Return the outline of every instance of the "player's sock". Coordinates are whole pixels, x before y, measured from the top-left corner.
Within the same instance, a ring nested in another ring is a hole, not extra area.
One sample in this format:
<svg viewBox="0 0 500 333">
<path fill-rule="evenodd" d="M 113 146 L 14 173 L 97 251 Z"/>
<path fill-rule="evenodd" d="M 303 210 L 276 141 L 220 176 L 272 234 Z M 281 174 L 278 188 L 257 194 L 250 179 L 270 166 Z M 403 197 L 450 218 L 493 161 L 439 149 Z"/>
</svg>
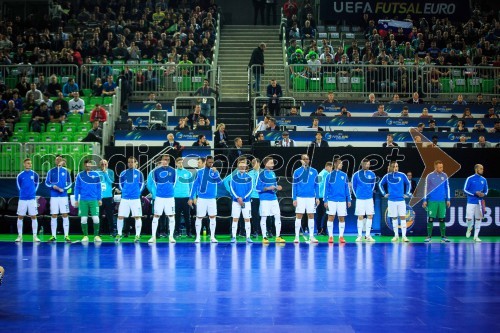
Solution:
<svg viewBox="0 0 500 333">
<path fill-rule="evenodd" d="M 234 222 L 233 220 L 232 225 L 232 234 L 231 234 L 234 239 L 236 236 L 238 225 L 238 221 Z"/>
<path fill-rule="evenodd" d="M 169 219 L 169 236 L 172 237 L 174 236 L 175 226 L 175 219 L 173 215 L 168 217 Z"/>
<path fill-rule="evenodd" d="M 214 217 L 215 218 L 210 218 L 210 224 L 211 238 L 215 238 L 216 224 L 216 218 Z"/>
<path fill-rule="evenodd" d="M 345 222 L 339 222 L 339 237 L 343 237 L 344 236 L 345 226 Z"/>
<path fill-rule="evenodd" d="M 23 231 L 23 219 L 18 219 L 17 221 L 17 225 L 18 235 L 21 236 Z"/>
<path fill-rule="evenodd" d="M 57 227 L 57 217 L 55 218 L 51 218 L 51 233 L 53 237 L 56 237 Z"/>
<path fill-rule="evenodd" d="M 117 233 L 119 236 L 123 236 L 122 235 L 124 224 L 124 219 L 119 219 L 118 217 L 117 222 Z"/>
<path fill-rule="evenodd" d="M 152 237 L 156 237 L 158 225 L 159 218 L 158 217 L 154 217 L 152 221 Z"/>
<path fill-rule="evenodd" d="M 63 217 L 63 225 L 64 235 L 66 238 L 69 234 L 69 217 Z"/>
<path fill-rule="evenodd" d="M 275 220 L 276 236 L 276 237 L 280 237 L 282 224 L 280 215 L 276 215 L 274 216 Z"/>
<path fill-rule="evenodd" d="M 428 237 L 432 237 L 433 221 L 428 221 L 427 224 L 427 235 Z"/>
<path fill-rule="evenodd" d="M 475 222 L 474 237 L 474 238 L 478 238 L 481 226 L 481 222 L 480 218 L 478 221 L 476 218 Z"/>
<path fill-rule="evenodd" d="M 309 233 L 309 237 L 314 237 L 314 219 L 308 219 L 308 225 Z"/>
<path fill-rule="evenodd" d="M 406 221 L 407 220 L 402 220 L 400 221 L 401 225 L 402 235 L 403 238 L 406 237 L 407 228 Z"/>
<path fill-rule="evenodd" d="M 332 221 L 327 221 L 327 225 L 328 233 L 329 237 L 333 237 L 333 228 L 334 222 Z"/>
<path fill-rule="evenodd" d="M 358 237 L 362 237 L 363 226 L 364 224 L 364 219 L 360 220 L 359 218 L 357 221 L 357 225 Z"/>
<path fill-rule="evenodd" d="M 196 234 L 196 238 L 200 238 L 201 229 L 202 225 L 202 218 L 198 218 L 197 216 L 195 223 Z"/>
<path fill-rule="evenodd" d="M 92 218 L 94 226 L 94 236 L 99 236 L 100 234 L 100 224 L 99 217 L 97 216 L 92 216 Z"/>
<path fill-rule="evenodd" d="M 446 231 L 446 227 L 444 219 L 442 219 L 439 221 L 439 225 L 441 236 L 442 237 L 446 237 L 445 235 Z"/>
<path fill-rule="evenodd" d="M 300 233 L 301 223 L 301 219 L 296 219 L 295 222 L 295 237 L 298 238 Z"/>
<path fill-rule="evenodd" d="M 372 219 L 373 218 L 367 218 L 366 221 L 366 225 L 365 227 L 366 231 L 365 231 L 366 233 L 366 237 L 370 237 L 371 235 Z"/>
<path fill-rule="evenodd" d="M 472 219 L 468 219 L 467 222 L 467 226 L 468 228 L 472 228 L 473 224 L 473 220 Z"/>
<path fill-rule="evenodd" d="M 34 219 L 32 219 L 32 229 L 33 235 L 36 235 L 38 231 L 38 222 L 36 218 Z"/>
<path fill-rule="evenodd" d="M 246 238 L 249 238 L 251 233 L 251 223 L 249 222 L 245 222 L 245 228 Z"/>
<path fill-rule="evenodd" d="M 141 235 L 142 225 L 142 219 L 140 218 L 138 219 L 136 219 L 135 222 L 136 236 L 140 236 Z"/>
<path fill-rule="evenodd" d="M 84 236 L 88 236 L 88 226 L 87 221 L 88 217 L 81 217 L 81 224 L 82 232 Z"/>
<path fill-rule="evenodd" d="M 267 216 L 262 216 L 261 218 L 260 227 L 261 225 L 261 230 L 263 238 L 267 237 Z"/>
<path fill-rule="evenodd" d="M 395 232 L 395 237 L 399 237 L 398 228 L 398 220 L 396 219 L 392 219 L 392 223 L 394 234 Z"/>
</svg>

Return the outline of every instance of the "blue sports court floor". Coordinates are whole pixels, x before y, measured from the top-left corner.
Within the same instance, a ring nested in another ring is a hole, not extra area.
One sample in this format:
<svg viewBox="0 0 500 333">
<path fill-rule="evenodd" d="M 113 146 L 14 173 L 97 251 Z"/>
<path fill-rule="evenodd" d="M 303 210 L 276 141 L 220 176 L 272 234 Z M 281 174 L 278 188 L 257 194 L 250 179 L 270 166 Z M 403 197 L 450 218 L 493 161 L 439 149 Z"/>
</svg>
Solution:
<svg viewBox="0 0 500 333">
<path fill-rule="evenodd" d="M 119 244 L 43 244 L 1 242 L 0 247 L 0 264 L 6 268 L 6 276 L 0 290 L 0 331 L 65 332 L 75 331 L 98 332 L 271 332 L 408 332 L 499 332 L 500 294 L 500 243 L 396 244 L 391 243 L 331 245 L 287 244 L 283 246 L 255 244 L 158 244 L 154 245 L 125 243 Z"/>
</svg>

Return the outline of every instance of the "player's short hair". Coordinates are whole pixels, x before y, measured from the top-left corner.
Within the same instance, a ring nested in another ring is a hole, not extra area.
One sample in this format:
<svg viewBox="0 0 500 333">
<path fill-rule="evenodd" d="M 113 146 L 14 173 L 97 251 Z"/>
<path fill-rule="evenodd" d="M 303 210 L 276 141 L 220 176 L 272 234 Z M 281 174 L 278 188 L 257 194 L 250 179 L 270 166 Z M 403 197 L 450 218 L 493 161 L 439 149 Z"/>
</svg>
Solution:
<svg viewBox="0 0 500 333">
<path fill-rule="evenodd" d="M 202 161 L 200 162 L 204 163 L 206 162 L 206 158 L 202 157 L 200 157 L 199 156 L 198 161 Z"/>
<path fill-rule="evenodd" d="M 274 160 L 271 156 L 267 156 L 262 160 L 262 164 L 265 166 L 270 160 Z"/>
<path fill-rule="evenodd" d="M 235 145 L 237 143 L 235 142 L 239 142 L 237 141 L 242 140 L 241 137 L 236 137 L 234 140 Z"/>
<path fill-rule="evenodd" d="M 477 171 L 481 165 L 482 164 L 478 164 L 474 165 L 474 170 Z"/>
<path fill-rule="evenodd" d="M 24 163 L 28 161 L 31 161 L 31 158 L 26 158 L 23 160 L 23 164 Z"/>
<path fill-rule="evenodd" d="M 170 160 L 170 155 L 166 154 L 164 154 L 163 156 L 162 154 L 161 160 L 165 159 Z"/>
<path fill-rule="evenodd" d="M 333 164 L 336 168 L 340 163 L 342 163 L 342 160 L 339 158 L 335 158 Z"/>
<path fill-rule="evenodd" d="M 366 158 L 362 158 L 364 159 L 360 162 L 363 164 L 368 163 L 366 162 L 370 162 L 370 160 Z"/>
<path fill-rule="evenodd" d="M 440 160 L 436 160 L 435 162 L 434 160 L 434 166 L 439 165 L 437 164 L 442 164 L 444 163 Z"/>
<path fill-rule="evenodd" d="M 85 165 L 91 162 L 93 160 L 89 159 L 85 159 L 84 161 L 84 165 Z"/>
<path fill-rule="evenodd" d="M 210 155 L 206 156 L 205 160 L 214 160 L 214 157 Z"/>
<path fill-rule="evenodd" d="M 259 162 L 261 162 L 259 158 L 254 158 L 251 163 L 252 163 L 252 166 L 256 164 L 256 163 L 259 164 L 261 163 Z"/>
<path fill-rule="evenodd" d="M 132 156 L 131 156 L 127 158 L 129 159 L 127 160 L 134 160 L 134 162 L 138 162 L 137 161 L 136 157 Z"/>
<path fill-rule="evenodd" d="M 175 159 L 175 161 L 176 163 L 180 161 L 183 161 L 183 158 L 181 157 L 179 157 Z"/>
<path fill-rule="evenodd" d="M 333 167 L 333 162 L 329 161 L 325 163 L 325 167 Z"/>
</svg>

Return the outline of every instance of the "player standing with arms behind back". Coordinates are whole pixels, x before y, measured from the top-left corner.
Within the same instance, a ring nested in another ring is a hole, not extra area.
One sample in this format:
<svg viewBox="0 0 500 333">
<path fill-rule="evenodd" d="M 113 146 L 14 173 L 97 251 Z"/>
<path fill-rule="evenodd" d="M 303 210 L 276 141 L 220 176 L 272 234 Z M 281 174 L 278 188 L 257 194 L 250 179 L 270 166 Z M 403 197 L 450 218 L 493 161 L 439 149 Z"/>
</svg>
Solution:
<svg viewBox="0 0 500 333">
<path fill-rule="evenodd" d="M 89 241 L 88 234 L 88 219 L 89 211 L 94 224 L 94 242 L 101 242 L 100 233 L 99 206 L 102 206 L 102 198 L 100 177 L 98 173 L 92 170 L 94 164 L 92 160 L 88 159 L 84 161 L 85 170 L 78 174 L 75 181 L 75 205 L 78 209 L 78 214 L 81 218 L 81 225 L 83 234 L 82 243 Z"/>
<path fill-rule="evenodd" d="M 362 169 L 357 171 L 352 178 L 352 182 L 353 192 L 356 198 L 356 202 L 355 215 L 358 216 L 357 224 L 358 236 L 356 242 L 362 242 L 362 232 L 364 227 L 366 229 L 366 242 L 376 242 L 371 235 L 372 222 L 374 211 L 373 191 L 376 183 L 376 176 L 374 172 L 370 170 L 370 160 L 364 158 L 361 163 Z M 366 214 L 366 219 L 364 218 Z"/>
<path fill-rule="evenodd" d="M 25 169 L 18 174 L 17 179 L 17 185 L 19 192 L 19 200 L 17 213 L 18 217 L 17 225 L 18 235 L 15 241 L 18 242 L 22 242 L 23 220 L 27 212 L 32 220 L 33 242 L 40 242 L 40 240 L 37 236 L 38 224 L 37 217 L 38 211 L 37 207 L 36 194 L 39 184 L 39 175 L 32 170 L 32 159 L 26 158 L 23 162 Z"/>
<path fill-rule="evenodd" d="M 252 179 L 246 171 L 247 165 L 247 161 L 244 157 L 238 160 L 237 165 L 238 171 L 233 175 L 231 177 L 230 187 L 232 196 L 232 216 L 233 220 L 232 225 L 232 234 L 231 243 L 236 243 L 236 234 L 238 226 L 238 221 L 242 213 L 245 224 L 246 239 L 247 243 L 253 243 L 250 237 L 251 227 L 250 223 L 251 209 L 251 205 L 250 200 L 253 189 L 253 184 Z"/>
<path fill-rule="evenodd" d="M 45 183 L 46 186 L 50 188 L 50 202 L 51 224 L 51 231 L 52 235 L 48 242 L 53 242 L 57 241 L 56 237 L 57 227 L 57 215 L 61 214 L 63 219 L 64 239 L 66 242 L 70 242 L 69 235 L 69 219 L 68 215 L 69 211 L 69 203 L 67 190 L 71 188 L 72 184 L 70 172 L 64 167 L 66 162 L 62 157 L 58 156 L 56 159 L 56 167 L 55 167 L 48 171 Z"/>
<path fill-rule="evenodd" d="M 482 219 L 484 216 L 484 198 L 488 193 L 488 186 L 487 181 L 483 176 L 484 168 L 482 164 L 477 164 L 474 166 L 475 174 L 466 179 L 464 187 L 464 191 L 467 195 L 467 201 L 466 214 L 467 226 L 466 237 L 469 238 L 471 234 L 474 223 L 474 242 L 481 242 L 478 236 L 480 231 Z"/>
</svg>

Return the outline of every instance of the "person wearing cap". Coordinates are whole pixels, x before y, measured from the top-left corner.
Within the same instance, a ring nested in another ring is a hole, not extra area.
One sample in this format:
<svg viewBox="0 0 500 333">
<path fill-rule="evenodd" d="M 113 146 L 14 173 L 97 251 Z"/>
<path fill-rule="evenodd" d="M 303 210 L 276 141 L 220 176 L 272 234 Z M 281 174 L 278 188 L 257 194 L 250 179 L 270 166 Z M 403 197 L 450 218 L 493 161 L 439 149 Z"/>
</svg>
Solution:
<svg viewBox="0 0 500 333">
<path fill-rule="evenodd" d="M 322 111 L 324 111 L 324 107 L 321 105 L 319 105 L 316 110 L 316 111 L 313 112 L 309 115 L 312 117 L 316 117 L 320 116 L 322 117 L 327 115 Z"/>
<path fill-rule="evenodd" d="M 288 131 L 284 131 L 282 134 L 282 139 L 277 142 L 276 145 L 276 146 L 285 147 L 294 147 L 295 145 L 295 144 L 294 140 L 289 138 L 289 133 Z"/>
</svg>

